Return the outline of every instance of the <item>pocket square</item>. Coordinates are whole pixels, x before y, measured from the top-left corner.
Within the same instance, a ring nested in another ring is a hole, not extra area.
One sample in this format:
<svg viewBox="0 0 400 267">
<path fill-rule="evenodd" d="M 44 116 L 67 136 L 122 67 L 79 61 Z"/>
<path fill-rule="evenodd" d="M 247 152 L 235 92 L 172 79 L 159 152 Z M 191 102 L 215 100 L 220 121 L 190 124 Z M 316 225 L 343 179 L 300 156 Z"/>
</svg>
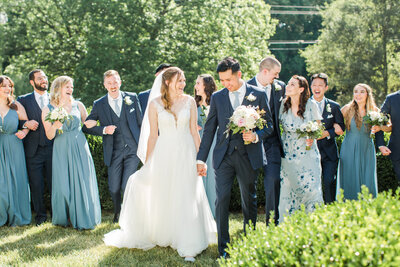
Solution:
<svg viewBox="0 0 400 267">
<path fill-rule="evenodd" d="M 333 118 L 333 115 L 331 114 L 327 116 L 327 119 L 332 118 Z"/>
<path fill-rule="evenodd" d="M 279 100 L 280 103 L 283 99 L 283 96 L 281 96 Z"/>
<path fill-rule="evenodd" d="M 136 109 L 134 108 L 133 108 L 129 110 L 129 113 L 131 113 Z"/>
</svg>

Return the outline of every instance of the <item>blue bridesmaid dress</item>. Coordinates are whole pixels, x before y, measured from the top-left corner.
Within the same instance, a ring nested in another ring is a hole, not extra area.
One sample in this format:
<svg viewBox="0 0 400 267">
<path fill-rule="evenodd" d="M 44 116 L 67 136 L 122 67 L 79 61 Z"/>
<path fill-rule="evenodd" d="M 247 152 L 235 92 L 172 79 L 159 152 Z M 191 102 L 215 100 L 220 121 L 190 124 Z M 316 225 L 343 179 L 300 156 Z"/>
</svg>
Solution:
<svg viewBox="0 0 400 267">
<path fill-rule="evenodd" d="M 7 223 L 11 226 L 17 226 L 30 224 L 31 220 L 30 193 L 27 173 L 23 145 L 22 141 L 14 135 L 18 129 L 18 125 L 19 121 L 17 112 L 11 108 L 6 115 L 0 120 L 0 227 Z"/>
<path fill-rule="evenodd" d="M 62 127 L 63 133 L 57 133 L 55 138 L 53 147 L 52 190 L 52 223 L 55 225 L 67 226 L 71 224 L 73 228 L 80 229 L 92 229 L 101 222 L 101 211 L 97 181 L 93 160 L 89 148 L 87 140 L 81 130 L 81 117 L 77 102 L 73 102 L 70 114 L 73 117 L 65 121 Z M 49 104 L 50 111 L 55 108 Z"/>
</svg>

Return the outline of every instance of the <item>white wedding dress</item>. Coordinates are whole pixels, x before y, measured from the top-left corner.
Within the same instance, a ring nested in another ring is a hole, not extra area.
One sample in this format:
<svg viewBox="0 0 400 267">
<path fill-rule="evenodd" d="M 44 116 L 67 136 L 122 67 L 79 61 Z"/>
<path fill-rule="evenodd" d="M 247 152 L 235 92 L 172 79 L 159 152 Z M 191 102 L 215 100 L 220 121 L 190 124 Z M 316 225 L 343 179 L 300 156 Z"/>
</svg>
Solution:
<svg viewBox="0 0 400 267">
<path fill-rule="evenodd" d="M 180 256 L 195 256 L 207 248 L 209 244 L 216 243 L 216 225 L 210 209 L 201 177 L 197 176 L 196 163 L 196 151 L 194 141 L 189 129 L 190 113 L 190 100 L 188 96 L 177 115 L 177 119 L 170 113 L 165 110 L 161 103 L 153 101 L 157 107 L 158 117 L 159 136 L 152 154 L 144 166 L 129 178 L 125 191 L 119 222 L 121 229 L 115 230 L 105 235 L 104 240 L 105 244 L 110 246 L 145 249 L 150 249 L 156 246 L 170 246 L 178 251 Z"/>
</svg>

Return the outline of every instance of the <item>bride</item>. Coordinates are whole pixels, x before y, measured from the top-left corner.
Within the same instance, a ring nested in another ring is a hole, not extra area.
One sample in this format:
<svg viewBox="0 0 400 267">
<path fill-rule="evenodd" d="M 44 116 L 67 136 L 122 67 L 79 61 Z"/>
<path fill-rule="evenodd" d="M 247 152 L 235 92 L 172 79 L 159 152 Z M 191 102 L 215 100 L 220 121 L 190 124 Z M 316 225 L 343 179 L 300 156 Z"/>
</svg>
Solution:
<svg viewBox="0 0 400 267">
<path fill-rule="evenodd" d="M 209 244 L 216 243 L 216 225 L 209 207 L 201 176 L 197 177 L 196 162 L 196 154 L 199 147 L 200 139 L 197 129 L 197 111 L 194 99 L 182 93 L 186 84 L 183 71 L 176 67 L 170 67 L 156 78 L 151 91 L 142 126 L 138 151 L 138 156 L 144 163 L 143 167 L 129 178 L 125 192 L 119 222 L 121 229 L 114 230 L 104 236 L 105 245 L 120 247 L 148 249 L 158 246 L 170 246 L 178 251 L 179 255 L 189 261 L 194 261 L 194 257 L 208 247 Z"/>
</svg>

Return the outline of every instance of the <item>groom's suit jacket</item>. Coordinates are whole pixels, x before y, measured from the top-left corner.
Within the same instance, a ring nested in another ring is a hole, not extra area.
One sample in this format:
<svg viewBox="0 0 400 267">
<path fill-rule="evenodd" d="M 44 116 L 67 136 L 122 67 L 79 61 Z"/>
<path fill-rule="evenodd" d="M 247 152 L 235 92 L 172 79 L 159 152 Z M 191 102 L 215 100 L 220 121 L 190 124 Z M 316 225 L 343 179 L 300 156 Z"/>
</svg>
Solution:
<svg viewBox="0 0 400 267">
<path fill-rule="evenodd" d="M 230 132 L 227 137 L 225 132 L 230 118 L 234 112 L 229 97 L 229 90 L 225 88 L 214 93 L 211 97 L 210 110 L 204 128 L 203 137 L 197 157 L 197 159 L 206 162 L 214 137 L 216 130 L 217 132 L 217 137 L 213 157 L 213 165 L 214 169 L 218 169 L 227 152 L 232 135 Z M 252 168 L 257 169 L 266 164 L 265 152 L 263 148 L 262 140 L 273 133 L 273 127 L 272 118 L 268 107 L 266 93 L 253 86 L 246 84 L 246 92 L 243 100 L 242 105 L 246 105 L 257 106 L 266 112 L 264 117 L 267 121 L 267 125 L 262 130 L 258 129 L 256 131 L 260 142 L 250 144 L 245 146 Z M 249 101 L 247 97 L 251 94 L 257 98 L 253 101 Z"/>
<path fill-rule="evenodd" d="M 28 116 L 28 120 L 34 120 L 39 123 L 38 127 L 36 131 L 29 131 L 28 135 L 23 139 L 25 154 L 29 157 L 33 157 L 35 154 L 39 145 L 42 146 L 52 145 L 54 140 L 49 140 L 46 135 L 42 121 L 42 111 L 37 102 L 33 92 L 28 94 L 17 97 L 17 101 L 21 103 L 24 107 Z"/>
<path fill-rule="evenodd" d="M 390 138 L 389 144 L 388 146 L 391 151 L 390 158 L 394 161 L 400 161 L 400 91 L 391 94 L 387 96 L 385 101 L 381 109 L 381 112 L 391 115 L 390 116 L 392 124 L 392 132 Z M 382 131 L 376 133 L 376 141 L 378 146 L 385 146 L 384 137 Z"/>
<path fill-rule="evenodd" d="M 103 145 L 104 161 L 107 166 L 110 166 L 113 151 L 114 143 L 113 145 L 114 140 L 113 135 L 103 135 L 103 130 L 105 126 L 113 125 L 112 115 L 111 112 L 113 112 L 108 102 L 108 96 L 106 95 L 99 99 L 94 102 L 92 110 L 90 114 L 87 118 L 87 120 L 95 120 L 100 122 L 100 126 L 96 126 L 90 129 L 85 126 L 81 129 L 86 133 L 103 137 Z M 127 121 L 128 125 L 133 137 L 136 142 L 136 147 L 139 142 L 140 129 L 142 121 L 142 117 L 141 110 L 138 98 L 136 93 L 124 92 L 121 91 L 123 100 L 122 103 L 121 112 L 125 112 L 125 117 Z M 125 97 L 129 97 L 132 102 L 129 106 L 126 102 Z"/>
<path fill-rule="evenodd" d="M 264 140 L 264 146 L 268 146 L 270 144 L 279 141 L 280 157 L 284 158 L 284 155 L 281 138 L 279 123 L 279 114 L 280 106 L 282 101 L 285 96 L 285 88 L 286 86 L 284 82 L 278 80 L 274 80 L 274 81 L 271 85 L 271 95 L 268 101 L 272 116 L 274 124 L 274 133 L 270 136 Z M 249 80 L 248 84 L 258 87 L 257 86 L 256 76 Z M 278 89 L 275 84 L 278 84 L 280 88 Z"/>
<path fill-rule="evenodd" d="M 322 115 L 322 122 L 325 128 L 329 133 L 330 139 L 325 138 L 317 141 L 317 143 L 321 156 L 321 160 L 330 160 L 336 162 L 338 159 L 338 152 L 336 143 L 335 138 L 336 136 L 334 126 L 333 128 L 334 123 L 339 124 L 343 131 L 345 129 L 344 120 L 340 109 L 340 105 L 332 100 L 325 98 L 325 104 L 324 109 Z"/>
</svg>

